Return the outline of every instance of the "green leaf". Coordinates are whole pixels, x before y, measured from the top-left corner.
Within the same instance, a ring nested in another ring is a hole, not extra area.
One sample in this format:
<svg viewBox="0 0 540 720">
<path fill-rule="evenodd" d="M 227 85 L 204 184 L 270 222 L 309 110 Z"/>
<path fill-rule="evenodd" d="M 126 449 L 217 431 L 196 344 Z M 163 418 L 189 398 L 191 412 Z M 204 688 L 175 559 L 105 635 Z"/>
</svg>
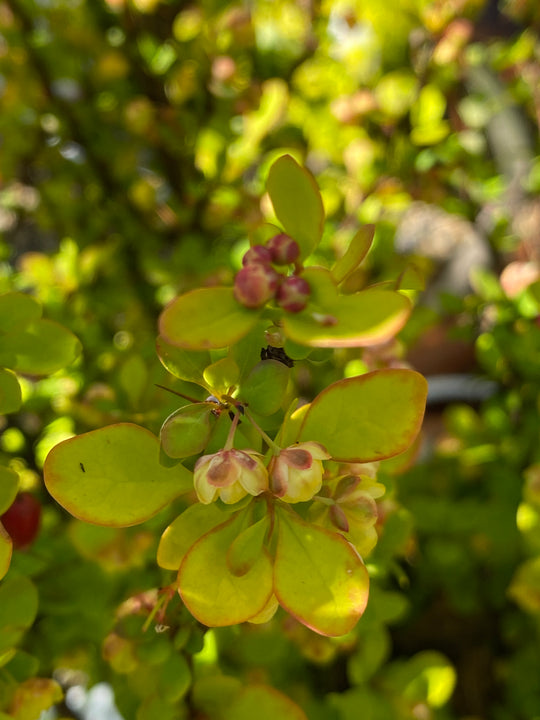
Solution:
<svg viewBox="0 0 540 720">
<path fill-rule="evenodd" d="M 258 322 L 259 312 L 242 306 L 235 300 L 232 288 L 214 287 L 194 290 L 178 297 L 165 308 L 160 317 L 159 324 L 160 333 L 167 343 L 189 350 L 204 350 L 226 347 L 236 342 L 246 335 Z"/>
<path fill-rule="evenodd" d="M 125 527 L 140 523 L 155 515 L 158 511 L 176 497 L 192 488 L 192 473 L 180 465 L 170 468 L 163 467 L 159 462 L 159 441 L 152 433 L 141 427 L 128 423 L 120 423 L 89 432 L 62 442 L 55 446 L 47 456 L 44 466 L 44 480 L 50 494 L 67 510 L 77 518 L 100 525 L 115 527 Z"/>
<path fill-rule="evenodd" d="M 348 347 L 362 347 L 386 341 L 395 335 L 404 325 L 411 311 L 410 301 L 403 295 L 392 291 L 377 289 L 368 289 L 352 295 L 344 295 L 337 297 L 335 301 L 327 304 L 318 312 L 313 312 L 312 306 L 297 314 L 285 313 L 283 319 L 283 330 L 285 335 L 295 342 L 313 347 L 327 348 Z"/>
<path fill-rule="evenodd" d="M 271 166 L 267 180 L 267 189 L 276 215 L 282 224 L 286 232 L 297 241 L 301 250 L 301 258 L 305 258 L 312 253 L 321 240 L 324 223 L 324 210 L 321 196 L 316 182 L 310 172 L 300 166 L 289 154 L 280 158 Z"/>
<path fill-rule="evenodd" d="M 276 360 L 265 360 L 260 362 L 254 367 L 241 388 L 240 395 L 241 400 L 247 402 L 250 410 L 259 415 L 268 416 L 278 411 L 282 405 L 290 377 L 290 369 L 282 363 Z"/>
<path fill-rule="evenodd" d="M 45 375 L 50 374 L 72 363 L 81 352 L 81 343 L 71 332 L 56 322 L 44 319 L 40 319 L 27 326 L 22 332 L 12 333 L 5 338 L 9 350 L 14 356 L 15 360 L 10 366 L 14 371 L 34 375 Z"/>
<path fill-rule="evenodd" d="M 352 239 L 344 255 L 336 262 L 332 268 L 331 273 L 336 283 L 340 284 L 350 276 L 359 266 L 368 252 L 372 244 L 375 230 L 375 225 L 365 225 L 359 229 Z"/>
<path fill-rule="evenodd" d="M 12 540 L 0 521 L 0 579 L 2 579 L 6 574 L 10 566 L 13 548 Z"/>
<path fill-rule="evenodd" d="M 179 593 L 188 609 L 199 622 L 211 627 L 233 625 L 246 621 L 260 612 L 266 604 L 272 593 L 272 564 L 267 553 L 263 552 L 248 572 L 240 577 L 235 576 L 230 570 L 227 563 L 228 550 L 240 530 L 242 519 L 241 515 L 212 530 L 195 543 L 185 556 L 180 567 L 178 578 Z"/>
<path fill-rule="evenodd" d="M 225 357 L 213 363 L 206 368 L 203 375 L 206 384 L 215 392 L 219 394 L 225 394 L 237 383 L 240 373 L 239 367 L 231 357 Z"/>
<path fill-rule="evenodd" d="M 203 402 L 184 406 L 171 414 L 162 425 L 160 432 L 160 440 L 162 448 L 170 458 L 184 458 L 197 454 L 205 449 L 217 419 L 211 412 L 216 408 L 216 404 L 211 402 Z"/>
<path fill-rule="evenodd" d="M 322 443 L 334 459 L 346 462 L 369 462 L 394 456 L 404 451 L 413 442 L 421 427 L 427 394 L 427 382 L 418 372 L 402 369 L 386 369 L 335 382 L 319 394 L 311 404 L 305 416 L 299 439 L 304 441 L 313 440 Z"/>
<path fill-rule="evenodd" d="M 21 389 L 16 376 L 8 370 L 0 367 L 0 414 L 6 414 L 16 412 L 20 408 L 22 400 L 21 395 Z"/>
<path fill-rule="evenodd" d="M 227 555 L 227 564 L 233 575 L 240 577 L 246 574 L 253 566 L 263 551 L 264 542 L 269 525 L 269 520 L 267 515 L 259 521 L 249 526 L 238 535 L 229 548 Z"/>
<path fill-rule="evenodd" d="M 17 473 L 9 468 L 0 465 L 0 515 L 4 513 L 12 504 L 17 494 L 19 486 L 19 477 Z"/>
<path fill-rule="evenodd" d="M 305 522 L 295 513 L 280 509 L 278 540 L 274 568 L 274 591 L 281 605 L 299 621 L 322 635 L 333 636 L 344 635 L 353 628 L 363 613 L 368 599 L 369 580 L 367 571 L 358 553 L 342 536 Z"/>
<path fill-rule="evenodd" d="M 189 507 L 168 526 L 161 537 L 157 553 L 157 561 L 159 566 L 168 570 L 178 570 L 185 555 L 188 551 L 201 537 L 214 528 L 229 520 L 230 514 L 220 510 L 216 504 L 204 505 L 197 503 Z"/>
<path fill-rule="evenodd" d="M 252 720 L 256 718 L 260 720 L 307 720 L 307 716 L 299 706 L 282 693 L 270 687 L 263 685 L 248 685 L 239 693 L 230 706 L 227 713 L 228 720 Z"/>
<path fill-rule="evenodd" d="M 13 577 L 8 577 L 0 586 L 0 652 L 12 647 L 18 643 L 22 636 L 35 620 L 38 608 L 38 593 L 35 586 L 27 577 L 21 575 Z"/>
<path fill-rule="evenodd" d="M 203 375 L 205 369 L 211 362 L 211 358 L 208 351 L 192 351 L 185 350 L 169 343 L 162 336 L 158 336 L 156 344 L 157 353 L 162 364 L 172 375 L 182 380 L 195 383 L 206 387 Z"/>
<path fill-rule="evenodd" d="M 0 333 L 11 333 L 15 331 L 19 332 L 24 329 L 27 325 L 37 320 L 41 317 L 42 311 L 41 305 L 32 297 L 26 294 L 17 292 L 11 292 L 0 295 Z"/>
</svg>

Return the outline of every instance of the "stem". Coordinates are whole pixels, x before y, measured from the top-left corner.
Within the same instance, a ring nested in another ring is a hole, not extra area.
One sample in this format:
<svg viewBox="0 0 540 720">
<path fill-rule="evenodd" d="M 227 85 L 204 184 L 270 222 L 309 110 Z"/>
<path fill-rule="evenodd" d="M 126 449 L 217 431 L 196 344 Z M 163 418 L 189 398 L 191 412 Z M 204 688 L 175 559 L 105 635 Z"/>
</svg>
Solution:
<svg viewBox="0 0 540 720">
<path fill-rule="evenodd" d="M 272 451 L 273 455 L 279 455 L 281 451 L 281 447 L 265 433 L 255 420 L 247 408 L 244 408 L 244 413 L 255 429 L 261 436 L 267 444 Z"/>
<path fill-rule="evenodd" d="M 225 445 L 223 449 L 224 451 L 230 450 L 233 446 L 235 433 L 240 419 L 240 414 L 233 405 L 231 407 L 234 411 L 234 418 L 231 424 L 231 426 Z"/>
<path fill-rule="evenodd" d="M 159 388 L 167 391 L 193 403 L 199 403 L 203 401 L 196 399 L 169 388 L 160 384 L 155 383 L 155 386 Z"/>
</svg>

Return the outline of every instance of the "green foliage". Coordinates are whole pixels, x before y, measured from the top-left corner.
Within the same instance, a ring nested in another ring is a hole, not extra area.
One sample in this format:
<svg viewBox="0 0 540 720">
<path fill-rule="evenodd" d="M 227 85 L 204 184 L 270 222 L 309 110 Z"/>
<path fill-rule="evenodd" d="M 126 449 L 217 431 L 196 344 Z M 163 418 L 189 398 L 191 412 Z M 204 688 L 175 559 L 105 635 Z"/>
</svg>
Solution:
<svg viewBox="0 0 540 720">
<path fill-rule="evenodd" d="M 41 510 L 39 533 L 27 547 L 20 547 L 0 528 L 0 716 L 36 720 L 72 683 L 109 682 L 125 720 L 276 717 L 316 720 L 494 717 L 528 719 L 540 714 L 538 687 L 538 559 L 540 552 L 538 484 L 539 274 L 534 218 L 538 176 L 538 12 L 534 2 L 500 2 L 484 13 L 480 2 L 300 3 L 289 0 L 182 4 L 163 0 L 109 0 L 75 3 L 8 0 L 0 10 L 0 138 L 0 514 L 13 509 L 16 496 L 30 496 Z M 442 434 L 432 441 L 433 410 L 422 441 L 417 440 L 427 385 L 407 363 L 426 365 L 433 349 L 443 356 L 448 325 L 460 342 L 475 343 L 476 369 L 496 384 L 496 394 L 482 403 L 450 405 Z M 436 253 L 450 236 L 456 260 L 470 237 L 464 227 L 483 237 L 498 273 L 478 273 L 464 298 L 447 285 L 436 309 L 416 306 L 434 299 L 448 267 Z M 286 232 L 301 255 L 256 272 L 268 283 L 247 308 L 236 280 L 246 251 Z"/>
</svg>

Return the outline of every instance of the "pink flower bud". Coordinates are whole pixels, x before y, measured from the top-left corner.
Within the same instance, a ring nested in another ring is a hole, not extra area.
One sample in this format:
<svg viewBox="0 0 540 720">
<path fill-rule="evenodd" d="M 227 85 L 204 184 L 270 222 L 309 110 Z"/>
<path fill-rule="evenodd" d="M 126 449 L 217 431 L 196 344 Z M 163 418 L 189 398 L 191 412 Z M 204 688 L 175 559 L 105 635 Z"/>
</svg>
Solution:
<svg viewBox="0 0 540 720">
<path fill-rule="evenodd" d="M 266 304 L 274 296 L 279 284 L 279 275 L 271 267 L 259 263 L 247 265 L 239 270 L 235 278 L 234 289 L 234 294 L 237 301 L 246 307 L 251 308 L 259 308 Z"/>
<path fill-rule="evenodd" d="M 321 444 L 314 442 L 299 443 L 282 450 L 278 456 L 273 457 L 269 465 L 270 481 L 270 486 L 275 495 L 286 502 L 293 503 L 310 500 L 321 489 L 323 472 L 322 460 L 331 458 Z"/>
<path fill-rule="evenodd" d="M 272 261 L 277 265 L 285 265 L 293 263 L 299 258 L 300 250 L 298 243 L 288 235 L 284 233 L 280 233 L 269 240 L 266 246 L 270 252 L 272 257 Z"/>
<path fill-rule="evenodd" d="M 269 265 L 272 261 L 273 257 L 270 249 L 262 245 L 256 245 L 249 248 L 244 255 L 242 260 L 243 266 L 254 264 L 258 264 Z"/>
<path fill-rule="evenodd" d="M 260 454 L 253 450 L 242 451 L 234 449 L 230 449 L 203 456 L 198 459 L 194 468 L 194 485 L 199 501 L 204 504 L 209 504 L 219 497 L 224 503 L 233 504 L 243 498 L 246 494 L 257 495 L 265 491 L 268 487 L 268 475 Z"/>
<path fill-rule="evenodd" d="M 306 307 L 310 294 L 310 287 L 306 280 L 297 276 L 290 276 L 283 280 L 278 289 L 276 298 L 278 305 L 288 312 L 295 313 L 299 312 Z"/>
</svg>

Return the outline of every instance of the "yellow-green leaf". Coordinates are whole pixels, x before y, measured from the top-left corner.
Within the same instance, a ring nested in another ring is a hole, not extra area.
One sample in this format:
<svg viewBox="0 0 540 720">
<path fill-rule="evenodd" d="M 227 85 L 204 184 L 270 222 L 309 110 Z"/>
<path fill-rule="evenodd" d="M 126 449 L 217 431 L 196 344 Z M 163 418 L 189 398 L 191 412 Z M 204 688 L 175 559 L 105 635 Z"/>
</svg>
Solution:
<svg viewBox="0 0 540 720">
<path fill-rule="evenodd" d="M 416 437 L 421 427 L 427 394 L 427 383 L 424 377 L 415 371 L 403 369 L 386 369 L 335 382 L 319 394 L 310 405 L 300 431 L 300 440 L 314 440 L 323 444 L 334 459 L 347 462 L 369 462 L 394 456 L 406 450 Z"/>
<path fill-rule="evenodd" d="M 322 635 L 333 636 L 344 635 L 353 628 L 364 611 L 368 600 L 369 580 L 367 571 L 358 553 L 340 534 L 329 531 L 303 521 L 297 514 L 283 509 L 279 514 L 279 532 L 274 567 L 274 589 L 279 602 L 288 612 L 305 625 Z"/>
<path fill-rule="evenodd" d="M 100 525 L 123 527 L 138 524 L 153 516 L 165 505 L 184 492 L 192 488 L 192 473 L 180 465 L 168 469 L 159 463 L 159 441 L 151 432 L 134 424 L 121 423 L 89 432 L 64 441 L 55 446 L 46 458 L 44 469 L 45 483 L 50 494 L 67 510 L 77 518 Z"/>
<path fill-rule="evenodd" d="M 259 317 L 259 311 L 245 308 L 235 300 L 232 288 L 214 287 L 194 290 L 178 297 L 165 308 L 160 317 L 159 325 L 160 333 L 166 342 L 184 349 L 201 350 L 226 347 L 236 342 L 246 335 L 257 322 Z"/>
<path fill-rule="evenodd" d="M 6 414 L 15 412 L 21 407 L 21 389 L 19 383 L 15 374 L 3 368 L 0 368 L 0 414 Z"/>
<path fill-rule="evenodd" d="M 169 570 L 178 570 L 185 555 L 188 551 L 201 537 L 214 528 L 230 520 L 230 514 L 223 511 L 215 504 L 205 505 L 197 503 L 189 507 L 174 520 L 166 529 L 161 537 L 157 553 L 157 561 L 160 567 Z"/>
<path fill-rule="evenodd" d="M 373 240 L 375 229 L 375 225 L 365 225 L 359 229 L 352 239 L 345 253 L 333 266 L 331 273 L 336 283 L 340 284 L 356 270 L 366 255 L 370 248 Z"/>
<path fill-rule="evenodd" d="M 75 360 L 81 351 L 81 343 L 71 332 L 56 322 L 45 319 L 40 319 L 28 325 L 20 332 L 13 332 L 5 338 L 8 350 L 13 354 L 14 360 L 9 366 L 17 372 L 35 375 L 44 375 L 52 373 L 68 365 Z"/>
</svg>

